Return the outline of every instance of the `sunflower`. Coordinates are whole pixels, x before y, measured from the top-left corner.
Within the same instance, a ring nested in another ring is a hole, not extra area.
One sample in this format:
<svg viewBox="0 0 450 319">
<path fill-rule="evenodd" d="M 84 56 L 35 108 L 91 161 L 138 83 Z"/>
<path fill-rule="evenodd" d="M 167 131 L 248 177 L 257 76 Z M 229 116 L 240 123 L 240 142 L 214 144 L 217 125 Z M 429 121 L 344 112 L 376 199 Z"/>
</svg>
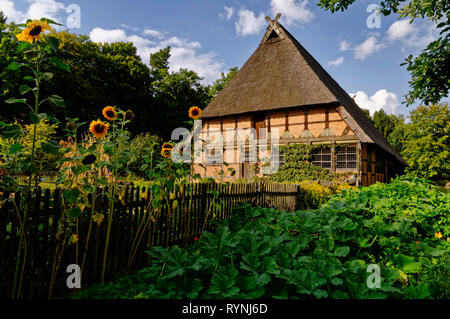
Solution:
<svg viewBox="0 0 450 319">
<path fill-rule="evenodd" d="M 127 110 L 125 113 L 125 120 L 130 121 L 132 121 L 134 118 L 134 114 L 131 110 Z"/>
<path fill-rule="evenodd" d="M 103 111 L 102 111 L 105 118 L 112 121 L 116 119 L 117 119 L 117 114 L 113 107 L 112 106 L 108 106 L 104 108 Z"/>
<path fill-rule="evenodd" d="M 171 150 L 173 149 L 173 145 L 171 143 L 167 142 L 168 143 L 164 143 L 161 148 L 164 149 L 171 149 Z"/>
<path fill-rule="evenodd" d="M 161 152 L 161 154 L 164 158 L 168 158 L 167 159 L 171 157 L 172 148 L 163 148 Z"/>
<path fill-rule="evenodd" d="M 105 123 L 99 120 L 95 121 L 92 121 L 89 128 L 90 132 L 97 138 L 103 138 L 107 135 L 109 127 L 109 123 Z"/>
<path fill-rule="evenodd" d="M 40 40 L 41 35 L 46 31 L 52 31 L 51 27 L 50 27 L 46 21 L 43 21 L 36 20 L 29 22 L 26 24 L 27 28 L 23 30 L 20 34 L 16 35 L 19 41 L 28 42 L 32 44 L 35 40 L 36 41 Z"/>
<path fill-rule="evenodd" d="M 440 239 L 444 236 L 440 233 L 442 232 L 437 232 L 434 234 L 436 238 Z"/>
<path fill-rule="evenodd" d="M 198 106 L 194 106 L 189 109 L 189 117 L 194 120 L 199 119 L 197 118 L 201 117 L 202 111 Z"/>
<path fill-rule="evenodd" d="M 94 154 L 90 154 L 86 156 L 82 159 L 82 164 L 86 166 L 93 164 L 97 159 L 97 158 Z"/>
</svg>

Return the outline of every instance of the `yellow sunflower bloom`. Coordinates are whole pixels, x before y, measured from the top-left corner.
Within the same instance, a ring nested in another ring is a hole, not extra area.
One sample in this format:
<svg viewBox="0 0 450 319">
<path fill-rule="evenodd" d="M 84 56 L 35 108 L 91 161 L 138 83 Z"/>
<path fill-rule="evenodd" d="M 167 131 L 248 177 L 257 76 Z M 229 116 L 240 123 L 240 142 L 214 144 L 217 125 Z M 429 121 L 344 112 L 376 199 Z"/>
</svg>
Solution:
<svg viewBox="0 0 450 319">
<path fill-rule="evenodd" d="M 440 233 L 442 232 L 437 232 L 434 234 L 436 238 L 440 239 L 444 236 Z"/>
<path fill-rule="evenodd" d="M 52 30 L 48 23 L 44 21 L 35 20 L 30 22 L 26 23 L 27 27 L 27 28 L 23 30 L 20 34 L 16 35 L 19 41 L 28 42 L 32 44 L 35 41 L 39 41 L 42 34 L 46 31 L 52 31 Z"/>
<path fill-rule="evenodd" d="M 164 143 L 161 148 L 164 149 L 173 149 L 173 145 L 172 144 L 167 142 L 168 143 Z"/>
<path fill-rule="evenodd" d="M 201 117 L 202 111 L 198 106 L 194 106 L 189 109 L 189 117 L 194 120 L 195 120 Z"/>
<path fill-rule="evenodd" d="M 92 121 L 89 128 L 90 132 L 97 138 L 103 138 L 107 135 L 109 127 L 109 123 L 105 123 L 99 120 L 95 121 Z"/>
<path fill-rule="evenodd" d="M 169 159 L 167 158 L 171 158 L 171 156 L 172 148 L 163 148 L 161 152 L 161 154 L 163 157 Z"/>
<path fill-rule="evenodd" d="M 102 112 L 105 118 L 111 121 L 117 119 L 117 114 L 113 106 L 108 106 L 104 108 Z"/>
</svg>

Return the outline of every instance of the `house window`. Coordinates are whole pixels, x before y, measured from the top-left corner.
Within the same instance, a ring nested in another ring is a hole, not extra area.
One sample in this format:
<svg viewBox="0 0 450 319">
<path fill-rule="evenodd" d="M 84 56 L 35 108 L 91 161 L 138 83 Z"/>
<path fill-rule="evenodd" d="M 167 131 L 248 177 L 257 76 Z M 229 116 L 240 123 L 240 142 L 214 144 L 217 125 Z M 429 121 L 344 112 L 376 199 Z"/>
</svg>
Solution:
<svg viewBox="0 0 450 319">
<path fill-rule="evenodd" d="M 277 153 L 279 154 L 272 153 L 272 160 L 273 164 L 277 163 L 278 165 L 278 167 L 282 167 L 285 163 L 285 161 L 282 153 L 280 152 Z"/>
<path fill-rule="evenodd" d="M 323 168 L 331 168 L 331 148 L 329 147 L 322 147 L 312 151 L 312 164 Z"/>
<path fill-rule="evenodd" d="M 356 147 L 354 146 L 348 146 L 344 147 L 337 147 L 336 151 L 337 161 L 337 169 L 356 169 L 357 167 L 357 158 Z"/>
<path fill-rule="evenodd" d="M 211 148 L 212 149 L 207 149 L 206 156 L 206 163 L 210 165 L 213 164 L 222 164 L 223 160 L 223 151 L 219 149 Z"/>
</svg>

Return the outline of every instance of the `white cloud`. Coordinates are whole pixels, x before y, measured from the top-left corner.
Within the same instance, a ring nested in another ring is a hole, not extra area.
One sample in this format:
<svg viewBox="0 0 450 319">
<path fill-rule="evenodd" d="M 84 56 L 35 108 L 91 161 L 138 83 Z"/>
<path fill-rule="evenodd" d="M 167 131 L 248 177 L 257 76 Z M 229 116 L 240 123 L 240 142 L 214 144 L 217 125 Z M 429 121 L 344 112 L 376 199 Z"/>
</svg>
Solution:
<svg viewBox="0 0 450 319">
<path fill-rule="evenodd" d="M 308 8 L 309 0 L 271 0 L 270 7 L 271 5 L 271 11 L 275 17 L 277 13 L 281 13 L 282 15 L 281 21 L 289 25 L 294 25 L 298 23 L 305 23 L 309 22 L 315 17 L 314 13 Z"/>
<path fill-rule="evenodd" d="M 387 31 L 387 36 L 388 40 L 392 43 L 396 41 L 401 41 L 405 46 L 410 47 L 422 48 L 438 38 L 439 33 L 437 29 L 436 24 L 429 22 L 423 22 L 416 24 L 410 23 L 410 19 L 406 19 L 404 20 L 396 21 L 391 25 Z"/>
<path fill-rule="evenodd" d="M 346 51 L 350 50 L 350 43 L 349 45 L 348 41 L 344 40 L 342 41 L 340 41 L 339 46 L 339 50 L 343 52 Z"/>
<path fill-rule="evenodd" d="M 393 41 L 404 38 L 408 35 L 412 33 L 417 31 L 417 28 L 412 24 L 411 24 L 409 19 L 405 19 L 407 20 L 402 20 L 394 22 L 389 28 L 387 31 L 389 41 Z"/>
<path fill-rule="evenodd" d="M 128 40 L 128 36 L 127 36 L 125 31 L 121 29 L 116 29 L 108 30 L 97 27 L 93 29 L 90 33 L 90 39 L 94 42 L 106 42 L 110 43 L 114 42 L 118 42 L 122 41 L 127 42 Z"/>
<path fill-rule="evenodd" d="M 327 65 L 330 66 L 337 66 L 341 65 L 344 61 L 344 57 L 340 56 L 342 57 L 340 57 L 335 60 L 329 61 Z"/>
<path fill-rule="evenodd" d="M 65 21 L 61 15 L 63 11 L 65 13 L 66 8 L 64 4 L 53 0 L 27 0 L 30 4 L 27 13 L 27 18 L 32 19 L 39 19 L 45 17 L 54 20 L 64 25 Z"/>
<path fill-rule="evenodd" d="M 65 22 L 62 13 L 65 13 L 66 6 L 62 3 L 54 0 L 27 0 L 28 4 L 28 8 L 27 12 L 23 12 L 16 9 L 14 1 L 10 0 L 0 0 L 0 8 L 4 13 L 7 17 L 7 22 L 24 23 L 28 19 L 39 19 L 43 17 L 51 19 L 62 24 L 66 23 Z"/>
<path fill-rule="evenodd" d="M 201 44 L 200 43 L 195 41 L 191 42 L 185 39 L 180 38 L 175 36 L 176 37 L 171 37 L 168 39 L 164 40 L 160 42 L 160 46 L 164 47 L 169 46 L 180 47 L 184 47 L 192 49 L 197 49 L 201 48 Z"/>
<path fill-rule="evenodd" d="M 26 21 L 26 19 L 24 13 L 20 12 L 21 11 L 16 10 L 14 2 L 10 0 L 0 0 L 0 8 L 3 12 L 7 18 L 7 21 L 10 22 L 22 23 Z"/>
<path fill-rule="evenodd" d="M 397 97 L 395 93 L 389 92 L 385 89 L 381 89 L 374 94 L 370 97 L 363 91 L 357 91 L 357 93 L 352 93 L 348 94 L 352 97 L 355 96 L 354 99 L 357 104 L 362 108 L 369 109 L 372 116 L 375 111 L 382 109 L 387 113 L 390 114 L 395 114 L 397 108 L 400 104 Z"/>
<path fill-rule="evenodd" d="M 148 29 L 148 28 L 143 31 L 143 35 L 147 35 L 153 37 L 157 37 L 155 38 L 161 39 L 165 36 L 164 35 L 162 32 L 152 29 Z"/>
<path fill-rule="evenodd" d="M 372 54 L 384 47 L 384 44 L 378 42 L 378 40 L 376 36 L 371 35 L 363 42 L 358 45 L 353 49 L 354 51 L 354 55 L 356 59 L 363 60 Z"/>
<path fill-rule="evenodd" d="M 249 10 L 243 8 L 238 11 L 238 15 L 239 19 L 235 23 L 235 27 L 238 35 L 245 36 L 259 34 L 266 24 L 265 20 L 265 16 L 262 12 L 257 16 L 255 16 L 255 13 Z"/>
<path fill-rule="evenodd" d="M 201 53 L 197 51 L 201 48 L 201 44 L 196 41 L 192 41 L 174 36 L 166 39 L 161 39 L 158 43 L 137 35 L 128 35 L 124 30 L 120 29 L 107 30 L 100 28 L 94 28 L 90 33 L 91 40 L 95 42 L 106 42 L 110 43 L 119 41 L 124 42 L 133 42 L 137 49 L 138 54 L 144 62 L 148 64 L 150 55 L 167 46 L 171 45 L 171 56 L 169 60 L 170 71 L 177 71 L 181 68 L 185 68 L 196 71 L 203 78 L 205 83 L 210 83 L 219 78 L 222 72 L 224 72 L 225 66 L 222 62 L 218 61 L 213 53 Z M 163 36 L 164 32 L 159 34 Z"/>
<path fill-rule="evenodd" d="M 139 31 L 139 27 L 133 27 L 123 23 L 119 25 L 122 26 L 120 27 L 131 30 L 136 32 Z"/>
<path fill-rule="evenodd" d="M 234 9 L 233 7 L 229 7 L 225 6 L 224 8 L 225 12 L 221 13 L 219 13 L 219 17 L 222 19 L 226 19 L 228 22 L 231 19 L 234 13 Z"/>
</svg>

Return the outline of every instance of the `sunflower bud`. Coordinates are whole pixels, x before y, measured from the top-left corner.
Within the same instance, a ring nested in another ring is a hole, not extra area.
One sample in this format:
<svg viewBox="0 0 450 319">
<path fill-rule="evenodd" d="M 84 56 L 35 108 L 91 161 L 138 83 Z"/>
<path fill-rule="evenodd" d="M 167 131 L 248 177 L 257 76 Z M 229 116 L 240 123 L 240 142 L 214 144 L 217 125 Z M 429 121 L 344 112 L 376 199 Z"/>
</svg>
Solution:
<svg viewBox="0 0 450 319">
<path fill-rule="evenodd" d="M 74 125 L 76 124 L 72 122 L 68 122 L 66 125 L 66 127 L 69 131 L 73 131 L 77 129 L 76 125 Z"/>
<path fill-rule="evenodd" d="M 134 114 L 131 110 L 127 110 L 125 113 L 125 120 L 130 121 L 132 121 L 134 118 Z"/>
</svg>

